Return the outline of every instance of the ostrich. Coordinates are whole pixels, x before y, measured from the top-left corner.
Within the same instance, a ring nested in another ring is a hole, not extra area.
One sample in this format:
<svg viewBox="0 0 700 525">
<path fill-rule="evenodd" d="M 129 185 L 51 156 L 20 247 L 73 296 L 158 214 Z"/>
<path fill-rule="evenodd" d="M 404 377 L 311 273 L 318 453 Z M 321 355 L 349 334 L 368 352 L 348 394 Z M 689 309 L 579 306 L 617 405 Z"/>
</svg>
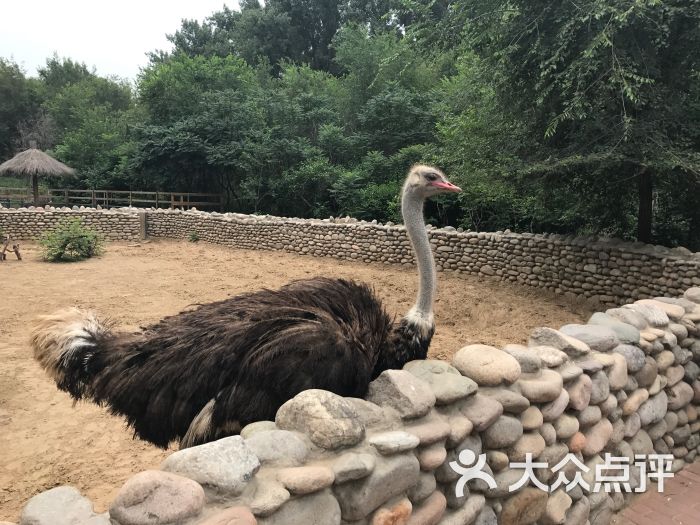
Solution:
<svg viewBox="0 0 700 525">
<path fill-rule="evenodd" d="M 425 359 L 435 327 L 433 313 L 436 273 L 423 215 L 424 199 L 441 193 L 462 191 L 435 168 L 418 164 L 410 169 L 402 190 L 401 208 L 406 230 L 415 253 L 420 280 L 416 303 L 402 319 L 394 323 L 368 285 L 347 280 L 321 277 L 295 281 L 275 291 L 266 289 L 208 304 L 166 318 L 133 334 L 115 332 L 111 323 L 100 319 L 92 312 L 72 308 L 39 318 L 30 338 L 35 357 L 60 388 L 77 400 L 86 399 L 108 407 L 112 413 L 124 416 L 135 435 L 165 449 L 178 438 L 182 447 L 189 447 L 238 433 L 247 423 L 274 418 L 278 408 L 301 391 L 312 388 L 328 390 L 343 396 L 363 397 L 371 380 L 388 368 L 401 368 L 408 360 Z"/>
</svg>

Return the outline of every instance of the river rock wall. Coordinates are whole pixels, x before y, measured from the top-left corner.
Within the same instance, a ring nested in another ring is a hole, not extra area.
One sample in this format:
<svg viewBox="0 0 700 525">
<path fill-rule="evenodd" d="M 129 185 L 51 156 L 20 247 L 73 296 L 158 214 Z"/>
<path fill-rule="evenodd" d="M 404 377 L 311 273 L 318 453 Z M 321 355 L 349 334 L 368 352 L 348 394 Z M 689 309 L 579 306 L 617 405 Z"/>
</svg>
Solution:
<svg viewBox="0 0 700 525">
<path fill-rule="evenodd" d="M 0 232 L 10 235 L 13 240 L 37 240 L 44 232 L 52 230 L 61 222 L 75 218 L 79 218 L 83 223 L 103 236 L 106 240 L 115 241 L 139 241 L 145 234 L 145 214 L 130 210 L 96 210 L 88 208 L 74 210 L 70 209 L 52 209 L 34 208 L 11 209 L 0 207 Z"/>
<path fill-rule="evenodd" d="M 449 228 L 429 230 L 438 270 L 493 277 L 502 280 L 545 289 L 555 293 L 575 295 L 610 305 L 645 297 L 680 295 L 687 287 L 700 285 L 700 254 L 694 254 L 683 248 L 671 249 L 637 243 L 625 243 L 618 240 L 552 235 L 518 234 L 507 232 L 464 232 Z M 302 254 L 370 262 L 412 264 L 414 259 L 404 227 L 391 224 L 384 225 L 347 219 L 305 220 L 251 215 L 169 211 L 148 212 L 147 233 L 155 237 L 185 238 L 194 231 L 202 240 L 239 248 L 281 250 Z"/>
<path fill-rule="evenodd" d="M 274 421 L 257 422 L 244 428 L 240 435 L 176 452 L 166 458 L 160 469 L 138 473 L 124 484 L 106 514 L 95 514 L 89 501 L 72 487 L 57 487 L 32 498 L 23 509 L 19 525 L 59 525 L 81 523 L 96 525 L 221 525 L 225 524 L 298 525 L 438 525 L 586 525 L 609 525 L 613 514 L 629 501 L 635 489 L 657 490 L 647 475 L 659 464 L 650 454 L 669 455 L 662 467 L 670 475 L 696 459 L 700 449 L 700 287 L 693 287 L 680 297 L 643 300 L 594 314 L 586 324 L 534 329 L 526 346 L 508 345 L 501 349 L 475 344 L 458 350 L 451 363 L 436 360 L 412 361 L 401 370 L 387 370 L 371 383 L 365 399 L 344 398 L 322 390 L 307 390 L 281 406 Z M 628 464 L 629 472 L 610 493 L 596 483 L 602 474 L 618 476 L 620 462 Z M 525 462 L 535 462 L 532 477 L 523 479 Z M 468 481 L 474 462 L 479 475 Z M 606 454 L 619 458 L 613 464 Z"/>
<path fill-rule="evenodd" d="M 693 253 L 683 248 L 668 248 L 603 238 L 553 235 L 517 234 L 509 232 L 463 232 L 450 227 L 428 230 L 438 270 L 482 276 L 543 289 L 555 293 L 589 299 L 607 306 L 655 296 L 679 296 L 687 287 L 700 286 L 700 253 Z M 380 263 L 411 265 L 414 259 L 404 226 L 346 219 L 310 220 L 228 213 L 127 208 L 114 210 L 52 208 L 10 210 L 0 208 L 0 229 L 19 239 L 34 239 L 64 218 L 78 216 L 109 239 L 133 241 L 143 237 L 184 239 L 195 233 L 203 241 L 246 249 L 278 250 L 307 255 Z"/>
</svg>

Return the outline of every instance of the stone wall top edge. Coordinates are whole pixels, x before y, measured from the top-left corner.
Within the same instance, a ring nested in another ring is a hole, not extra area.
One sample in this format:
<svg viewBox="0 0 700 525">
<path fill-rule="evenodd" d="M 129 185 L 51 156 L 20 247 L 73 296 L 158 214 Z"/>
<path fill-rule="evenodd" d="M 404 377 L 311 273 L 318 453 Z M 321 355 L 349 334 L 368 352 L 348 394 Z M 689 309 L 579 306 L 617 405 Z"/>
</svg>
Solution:
<svg viewBox="0 0 700 525">
<path fill-rule="evenodd" d="M 58 214 L 137 214 L 180 215 L 205 218 L 237 223 L 265 226 L 276 226 L 282 224 L 292 224 L 325 227 L 332 229 L 354 228 L 371 229 L 386 231 L 405 231 L 404 225 L 390 223 L 385 224 L 349 218 L 307 219 L 252 214 L 209 212 L 198 210 L 183 210 L 125 207 L 121 208 L 101 209 L 82 207 L 78 209 L 48 207 L 39 209 L 34 207 L 14 209 L 0 206 L 0 213 L 19 214 L 33 213 Z M 586 247 L 595 250 L 611 250 L 655 257 L 682 260 L 700 264 L 700 252 L 692 252 L 684 247 L 670 248 L 664 246 L 625 241 L 620 239 L 607 237 L 566 235 L 549 233 L 539 234 L 526 232 L 518 233 L 509 230 L 492 232 L 476 231 L 463 231 L 450 227 L 439 228 L 429 227 L 429 235 L 452 239 L 475 238 L 494 240 L 531 240 L 535 242 L 546 242 L 561 246 Z"/>
</svg>

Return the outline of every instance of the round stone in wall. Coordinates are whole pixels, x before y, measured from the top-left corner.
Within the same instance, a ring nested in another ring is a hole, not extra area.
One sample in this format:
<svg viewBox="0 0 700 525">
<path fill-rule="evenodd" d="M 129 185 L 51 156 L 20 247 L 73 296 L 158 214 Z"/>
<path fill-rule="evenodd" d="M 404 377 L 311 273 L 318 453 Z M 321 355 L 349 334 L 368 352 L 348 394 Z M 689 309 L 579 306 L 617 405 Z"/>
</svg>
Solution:
<svg viewBox="0 0 700 525">
<path fill-rule="evenodd" d="M 274 422 L 270 421 L 258 421 L 249 424 L 241 429 L 240 436 L 246 439 L 251 436 L 256 432 L 272 430 L 276 430 L 277 428 Z"/>
<path fill-rule="evenodd" d="M 639 329 L 632 325 L 621 321 L 602 312 L 595 312 L 588 321 L 588 324 L 605 326 L 613 330 L 621 343 L 626 344 L 637 344 L 640 339 L 640 334 Z"/>
<path fill-rule="evenodd" d="M 316 492 L 330 486 L 334 481 L 335 477 L 333 472 L 329 467 L 309 465 L 308 466 L 296 467 L 281 469 L 277 472 L 277 479 L 290 493 L 299 495 Z"/>
<path fill-rule="evenodd" d="M 517 494 L 511 497 L 503 503 L 501 518 L 501 523 L 510 523 L 522 525 L 530 525 L 535 523 L 545 512 L 549 494 L 539 489 L 531 487 L 527 487 Z"/>
<path fill-rule="evenodd" d="M 175 452 L 165 459 L 161 467 L 163 470 L 171 472 L 193 479 L 205 487 L 229 495 L 239 495 L 254 475 L 260 466 L 259 460 L 247 445 L 243 438 L 239 436 L 232 436 L 202 445 L 183 449 Z"/>
<path fill-rule="evenodd" d="M 509 384 L 514 382 L 520 377 L 521 369 L 517 360 L 509 354 L 491 346 L 477 344 L 464 347 L 453 356 L 453 365 L 464 375 L 472 379 L 480 386 L 496 386 L 504 383 Z"/>
<path fill-rule="evenodd" d="M 365 430 L 359 419 L 358 415 L 351 405 L 340 396 L 324 390 L 312 389 L 302 392 L 282 405 L 277 413 L 275 421 L 278 428 L 286 430 L 294 430 L 307 434 L 313 443 L 320 447 L 331 450 L 357 444 L 363 439 Z"/>
<path fill-rule="evenodd" d="M 367 400 L 380 406 L 393 408 L 405 419 L 420 417 L 426 414 L 436 404 L 436 397 L 429 384 L 404 370 L 385 370 L 373 381 L 369 385 L 367 396 Z"/>
<path fill-rule="evenodd" d="M 562 376 L 553 370 L 544 369 L 538 374 L 529 374 L 525 375 L 519 380 L 518 385 L 523 396 L 534 403 L 546 403 L 554 401 L 561 395 L 563 384 Z"/>
<path fill-rule="evenodd" d="M 93 512 L 93 506 L 89 499 L 81 495 L 79 491 L 73 487 L 67 486 L 61 486 L 43 492 L 31 498 L 23 508 L 20 518 L 20 523 L 30 525 L 109 525 L 110 521 L 107 515 L 98 515 Z"/>
<path fill-rule="evenodd" d="M 700 304 L 700 287 L 692 287 L 687 290 L 684 294 L 684 298 L 695 303 L 696 303 Z"/>
<path fill-rule="evenodd" d="M 404 431 L 391 431 L 374 435 L 367 440 L 373 447 L 383 455 L 390 455 L 402 452 L 416 448 L 420 444 L 419 438 Z"/>
<path fill-rule="evenodd" d="M 484 441 L 484 445 L 488 448 L 500 449 L 508 447 L 516 442 L 523 434 L 523 427 L 521 422 L 517 419 L 511 416 L 500 416 L 490 427 L 486 429 L 482 435 Z"/>
<path fill-rule="evenodd" d="M 575 357 L 582 356 L 590 352 L 590 347 L 584 342 L 576 338 L 572 337 L 557 330 L 545 327 L 541 327 L 533 330 L 527 346 L 535 347 L 540 346 L 553 347 L 564 352 L 571 357 Z"/>
<path fill-rule="evenodd" d="M 110 507 L 110 517 L 122 525 L 162 525 L 184 521 L 198 515 L 204 506 L 205 500 L 204 491 L 200 485 L 194 481 L 168 472 L 149 470 L 135 475 L 124 484 Z"/>
<path fill-rule="evenodd" d="M 436 398 L 436 404 L 441 405 L 448 404 L 472 394 L 477 390 L 478 386 L 473 380 L 460 374 L 458 370 L 444 361 L 429 359 L 424 360 L 415 360 L 404 365 L 403 369 L 409 372 L 430 385 Z"/>
<path fill-rule="evenodd" d="M 579 340 L 587 344 L 589 348 L 595 351 L 605 352 L 610 350 L 619 344 L 619 340 L 616 334 L 610 327 L 602 325 L 589 325 L 569 324 L 560 328 L 560 332 Z"/>
<path fill-rule="evenodd" d="M 306 459 L 309 453 L 309 447 L 307 443 L 299 433 L 283 430 L 263 430 L 250 435 L 245 441 L 247 446 L 263 464 L 274 464 L 280 466 L 294 466 L 302 464 Z"/>
<path fill-rule="evenodd" d="M 520 365 L 522 373 L 537 373 L 543 366 L 542 360 L 536 352 L 526 346 L 515 344 L 509 344 L 504 346 L 503 351 L 507 353 L 516 359 Z"/>
<path fill-rule="evenodd" d="M 363 478 L 370 474 L 374 468 L 376 461 L 374 454 L 364 453 L 346 453 L 337 458 L 332 467 L 336 484 Z"/>
</svg>

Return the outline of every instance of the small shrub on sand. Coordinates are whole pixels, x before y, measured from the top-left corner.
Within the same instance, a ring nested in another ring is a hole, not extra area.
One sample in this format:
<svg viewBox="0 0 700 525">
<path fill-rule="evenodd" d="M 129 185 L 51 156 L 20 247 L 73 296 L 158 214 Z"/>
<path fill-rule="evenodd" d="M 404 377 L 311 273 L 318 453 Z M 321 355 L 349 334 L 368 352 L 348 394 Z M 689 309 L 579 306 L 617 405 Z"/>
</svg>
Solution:
<svg viewBox="0 0 700 525">
<path fill-rule="evenodd" d="M 61 222 L 54 230 L 45 233 L 40 239 L 40 243 L 43 248 L 42 255 L 45 261 L 56 262 L 62 261 L 66 262 L 82 260 L 101 254 L 103 250 L 103 240 L 101 236 L 90 228 L 85 227 L 80 219 L 75 218 Z"/>
<path fill-rule="evenodd" d="M 197 242 L 201 239 L 200 238 L 197 232 L 191 232 L 188 237 L 189 242 Z"/>
</svg>

